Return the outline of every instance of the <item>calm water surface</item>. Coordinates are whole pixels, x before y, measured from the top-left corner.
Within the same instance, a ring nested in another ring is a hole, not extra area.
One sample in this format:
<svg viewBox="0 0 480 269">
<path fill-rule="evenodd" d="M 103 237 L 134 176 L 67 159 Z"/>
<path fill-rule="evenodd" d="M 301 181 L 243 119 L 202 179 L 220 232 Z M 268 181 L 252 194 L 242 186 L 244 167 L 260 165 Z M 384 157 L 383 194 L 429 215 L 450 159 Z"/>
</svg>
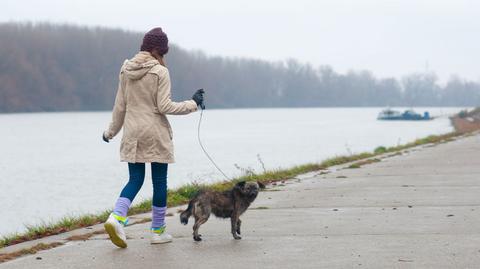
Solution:
<svg viewBox="0 0 480 269">
<path fill-rule="evenodd" d="M 109 144 L 102 142 L 101 135 L 110 120 L 111 112 L 84 112 L 80 113 L 44 113 L 0 115 L 0 184 L 1 188 L 0 197 L 1 210 L 0 235 L 24 231 L 24 225 L 56 220 L 63 216 L 96 212 L 112 207 L 128 177 L 127 164 L 119 162 L 119 135 Z M 202 131 L 203 141 L 209 152 L 226 173 L 232 177 L 242 174 L 235 166 L 262 171 L 257 155 L 262 159 L 268 169 L 320 161 L 329 157 L 372 150 L 379 145 L 390 146 L 408 142 L 424 136 L 449 132 L 452 128 L 446 115 L 458 112 L 461 108 L 428 108 L 432 115 L 442 115 L 435 120 L 426 122 L 399 122 L 377 121 L 376 116 L 380 108 L 308 108 L 302 109 L 205 110 Z M 173 125 L 175 149 L 177 162 L 169 167 L 168 188 L 173 188 L 192 181 L 207 182 L 223 179 L 204 156 L 197 142 L 196 131 L 199 113 L 189 115 L 168 117 Z M 148 168 L 144 187 L 137 197 L 136 202 L 151 196 L 151 181 Z"/>
</svg>

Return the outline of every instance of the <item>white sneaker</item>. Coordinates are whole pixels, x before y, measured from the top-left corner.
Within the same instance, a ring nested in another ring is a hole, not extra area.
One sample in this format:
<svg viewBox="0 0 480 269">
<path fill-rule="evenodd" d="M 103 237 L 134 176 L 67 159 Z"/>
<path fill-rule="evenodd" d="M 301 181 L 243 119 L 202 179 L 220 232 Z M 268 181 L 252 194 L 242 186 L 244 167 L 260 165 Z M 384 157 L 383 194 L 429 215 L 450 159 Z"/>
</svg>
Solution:
<svg viewBox="0 0 480 269">
<path fill-rule="evenodd" d="M 169 234 L 165 232 L 158 234 L 160 233 L 151 232 L 152 236 L 151 237 L 151 244 L 160 244 L 172 242 L 172 236 Z"/>
<path fill-rule="evenodd" d="M 115 217 L 112 212 L 109 217 L 105 223 L 104 222 L 104 227 L 109 236 L 112 243 L 121 248 L 127 248 L 126 237 L 123 227 L 123 226 Z"/>
</svg>

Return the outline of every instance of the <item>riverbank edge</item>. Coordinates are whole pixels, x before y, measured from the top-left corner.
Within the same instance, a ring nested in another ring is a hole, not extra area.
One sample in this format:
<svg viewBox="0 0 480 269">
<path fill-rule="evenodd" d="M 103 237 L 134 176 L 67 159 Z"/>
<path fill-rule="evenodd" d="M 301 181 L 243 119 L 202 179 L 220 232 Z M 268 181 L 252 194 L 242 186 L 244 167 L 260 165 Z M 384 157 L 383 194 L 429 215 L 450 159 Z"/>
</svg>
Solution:
<svg viewBox="0 0 480 269">
<path fill-rule="evenodd" d="M 218 191 L 222 191 L 231 188 L 236 182 L 243 181 L 259 181 L 265 184 L 291 179 L 298 175 L 316 171 L 326 170 L 330 167 L 345 164 L 352 163 L 349 168 L 357 168 L 370 162 L 365 162 L 367 159 L 385 154 L 390 155 L 395 155 L 406 149 L 428 144 L 438 144 L 452 141 L 456 138 L 472 135 L 469 133 L 462 133 L 456 131 L 440 135 L 431 135 L 406 144 L 390 147 L 378 146 L 373 152 L 366 152 L 345 156 L 338 156 L 327 159 L 319 163 L 311 163 L 293 167 L 286 169 L 277 169 L 258 174 L 248 171 L 248 174 L 231 180 L 208 184 L 200 184 L 192 183 L 185 185 L 173 190 L 169 190 L 167 203 L 168 207 L 172 207 L 186 204 L 199 190 L 207 188 Z M 7 235 L 0 238 L 0 249 L 17 244 L 67 232 L 86 227 L 102 223 L 107 219 L 111 211 L 110 209 L 97 214 L 89 214 L 78 216 L 71 216 L 65 217 L 56 222 L 37 225 L 27 226 L 27 231 L 23 233 Z M 133 206 L 129 211 L 128 215 L 131 216 L 151 211 L 151 198 Z M 143 219 L 135 223 L 149 221 L 149 219 Z"/>
<path fill-rule="evenodd" d="M 463 110 L 459 113 L 451 117 L 450 116 L 451 123 L 454 128 L 457 132 L 464 133 L 472 132 L 480 129 L 480 107 L 470 110 Z"/>
</svg>

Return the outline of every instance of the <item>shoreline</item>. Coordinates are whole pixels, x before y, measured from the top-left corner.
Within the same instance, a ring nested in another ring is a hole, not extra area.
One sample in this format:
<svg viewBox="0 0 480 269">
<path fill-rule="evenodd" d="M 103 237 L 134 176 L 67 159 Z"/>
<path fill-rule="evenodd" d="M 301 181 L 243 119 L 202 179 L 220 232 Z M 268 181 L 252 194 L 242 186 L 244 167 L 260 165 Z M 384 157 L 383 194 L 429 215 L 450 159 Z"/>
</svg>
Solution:
<svg viewBox="0 0 480 269">
<path fill-rule="evenodd" d="M 450 118 L 451 122 L 452 125 L 457 132 L 464 133 L 473 132 L 480 129 L 480 108 L 476 108 L 470 111 L 466 110 L 464 110 Z"/>
<path fill-rule="evenodd" d="M 431 135 L 403 145 L 388 147 L 378 146 L 373 152 L 367 152 L 346 156 L 338 156 L 326 159 L 319 163 L 311 163 L 293 167 L 286 169 L 278 169 L 269 171 L 259 174 L 251 174 L 235 178 L 231 181 L 224 181 L 216 183 L 206 184 L 197 184 L 191 183 L 169 191 L 167 203 L 168 207 L 180 206 L 188 202 L 200 189 L 207 188 L 221 191 L 229 188 L 236 182 L 244 180 L 249 181 L 260 181 L 267 184 L 291 179 L 298 175 L 310 172 L 325 170 L 330 167 L 343 164 L 352 163 L 349 168 L 354 169 L 366 164 L 371 163 L 368 159 L 386 154 L 391 155 L 399 154 L 403 150 L 426 144 L 437 144 L 452 141 L 455 137 L 468 136 L 468 134 L 455 131 L 441 135 Z M 58 221 L 39 225 L 27 226 L 27 232 L 0 236 L 0 249 L 25 242 L 34 240 L 53 235 L 56 235 L 102 223 L 106 220 L 111 210 L 106 210 L 96 214 L 89 214 L 77 216 L 64 217 Z M 151 200 L 147 199 L 133 206 L 129 211 L 129 216 L 150 212 L 151 208 Z M 376 162 L 374 158 L 371 162 Z M 144 218 L 143 222 L 148 221 Z"/>
<path fill-rule="evenodd" d="M 336 109 L 334 108 L 343 109 L 357 109 L 368 108 L 383 109 L 387 106 L 290 106 L 278 107 L 219 107 L 209 108 L 208 111 L 217 110 L 252 110 L 285 109 Z M 71 110 L 49 111 L 27 111 L 5 112 L 0 112 L 0 116 L 5 115 L 15 115 L 36 114 L 40 114 L 69 113 L 73 114 L 76 113 L 112 113 L 111 108 L 106 110 Z M 456 106 L 418 106 L 414 107 L 404 106 L 393 106 L 392 109 L 406 109 L 410 108 L 417 109 L 427 109 L 431 108 L 448 109 L 448 108 L 463 109 L 473 108 L 474 107 Z"/>
</svg>

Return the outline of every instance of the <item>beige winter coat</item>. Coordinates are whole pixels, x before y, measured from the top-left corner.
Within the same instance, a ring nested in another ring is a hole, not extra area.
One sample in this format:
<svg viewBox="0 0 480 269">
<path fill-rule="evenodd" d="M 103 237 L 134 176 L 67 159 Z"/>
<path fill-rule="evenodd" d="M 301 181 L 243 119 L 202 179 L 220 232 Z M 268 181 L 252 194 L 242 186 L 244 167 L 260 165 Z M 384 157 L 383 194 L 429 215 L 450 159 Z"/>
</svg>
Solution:
<svg viewBox="0 0 480 269">
<path fill-rule="evenodd" d="M 191 113 L 197 110 L 197 104 L 192 100 L 181 102 L 172 102 L 171 97 L 171 84 L 168 69 L 161 65 L 150 53 L 141 51 L 130 60 L 125 61 L 121 69 L 119 77 L 119 84 L 112 115 L 112 120 L 108 129 L 104 134 L 106 138 L 111 139 L 117 134 L 123 126 L 123 135 L 120 150 L 121 161 L 134 163 L 138 162 L 143 163 L 155 162 L 162 163 L 174 163 L 173 133 L 166 114 L 178 115 Z"/>
</svg>

